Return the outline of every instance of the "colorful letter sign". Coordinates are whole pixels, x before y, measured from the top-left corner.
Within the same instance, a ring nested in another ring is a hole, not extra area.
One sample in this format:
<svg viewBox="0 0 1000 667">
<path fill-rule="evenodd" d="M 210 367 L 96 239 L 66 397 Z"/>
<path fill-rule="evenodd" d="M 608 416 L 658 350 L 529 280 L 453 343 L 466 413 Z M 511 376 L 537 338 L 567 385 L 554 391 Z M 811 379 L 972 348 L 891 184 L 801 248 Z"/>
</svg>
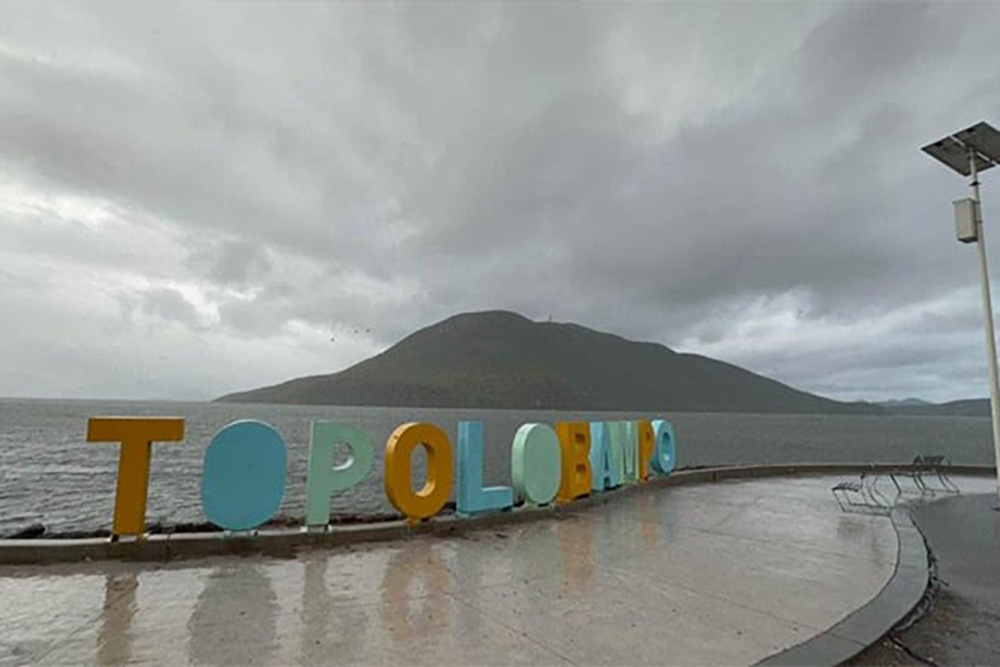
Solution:
<svg viewBox="0 0 1000 667">
<path fill-rule="evenodd" d="M 621 478 L 625 483 L 632 484 L 637 483 L 639 478 L 638 449 L 634 422 L 620 421 L 612 423 L 612 441 L 618 454 L 621 458 Z"/>
<path fill-rule="evenodd" d="M 672 424 L 665 420 L 653 420 L 652 425 L 655 438 L 655 447 L 652 465 L 655 471 L 661 474 L 668 474 L 673 471 L 676 465 L 676 456 L 675 441 Z"/>
<path fill-rule="evenodd" d="M 576 498 L 591 493 L 592 477 L 591 463 L 589 458 L 591 446 L 591 434 L 588 422 L 559 422 L 556 427 L 561 449 L 561 481 L 558 493 L 558 500 L 562 503 L 570 502 Z"/>
<path fill-rule="evenodd" d="M 459 422 L 458 427 L 458 440 L 457 461 L 459 470 L 456 497 L 456 509 L 459 514 L 466 515 L 492 510 L 503 510 L 511 507 L 513 503 L 513 489 L 508 486 L 501 486 L 482 488 L 483 466 L 483 424 L 479 422 Z"/>
<path fill-rule="evenodd" d="M 590 459 L 592 471 L 592 490 L 599 491 L 614 488 L 620 485 L 619 468 L 618 463 L 614 458 L 614 452 L 611 441 L 610 422 L 590 422 L 591 438 Z"/>
<path fill-rule="evenodd" d="M 236 531 L 246 531 L 254 529 L 267 521 L 279 508 L 284 492 L 287 463 L 286 445 L 278 432 L 266 423 L 252 419 L 230 423 L 214 436 L 205 453 L 201 492 L 203 509 L 207 518 L 221 528 Z"/>
<path fill-rule="evenodd" d="M 142 535 L 145 531 L 145 522 L 152 441 L 181 441 L 184 437 L 184 419 L 175 418 L 96 417 L 88 420 L 87 440 L 91 442 L 117 442 L 121 444 L 119 458 L 117 484 L 112 534 L 116 536 L 123 535 Z"/>
<path fill-rule="evenodd" d="M 555 431 L 547 424 L 523 424 L 516 433 L 511 451 L 511 473 L 515 489 L 530 504 L 538 506 L 550 503 L 555 497 L 559 489 L 561 476 L 560 445 Z"/>
<path fill-rule="evenodd" d="M 308 526 L 325 525 L 329 523 L 330 517 L 331 494 L 351 488 L 369 475 L 373 466 L 374 452 L 371 440 L 365 431 L 355 426 L 320 421 L 312 423 L 310 443 L 305 522 Z M 349 446 L 351 453 L 347 461 L 338 466 L 333 466 L 334 447 L 339 443 Z"/>
<path fill-rule="evenodd" d="M 652 473 L 669 474 L 676 466 L 676 447 L 672 424 L 662 419 L 625 422 L 559 422 L 555 428 L 541 423 L 523 424 L 516 432 L 510 450 L 510 470 L 513 486 L 483 487 L 484 431 L 482 422 L 458 423 L 457 482 L 453 482 L 453 451 L 447 434 L 438 426 L 426 423 L 402 423 L 385 443 L 384 486 L 389 502 L 412 522 L 430 518 L 442 510 L 455 488 L 456 513 L 460 516 L 511 509 L 516 491 L 529 506 L 545 506 L 557 499 L 563 504 L 585 495 L 647 480 Z M 288 461 L 285 441 L 273 427 L 261 421 L 245 420 L 229 424 L 215 434 L 205 452 L 201 483 L 202 508 L 208 520 L 227 531 L 251 531 L 267 522 L 280 508 L 284 494 Z M 144 531 L 152 441 L 178 441 L 184 439 L 184 419 L 175 418 L 96 417 L 88 420 L 87 441 L 121 442 L 112 535 L 142 535 Z M 370 475 L 374 462 L 374 447 L 367 433 L 356 426 L 319 420 L 312 423 L 307 470 L 305 526 L 329 526 L 332 494 L 349 490 Z M 426 479 L 420 491 L 412 490 L 412 454 L 420 445 L 426 450 Z M 333 466 L 335 448 L 339 443 L 350 450 L 345 462 Z"/>
<path fill-rule="evenodd" d="M 650 469 L 651 459 L 655 450 L 656 437 L 652 426 L 649 420 L 640 420 L 635 423 L 636 437 L 639 455 L 639 477 L 640 481 L 646 481 L 650 476 Z"/>
<path fill-rule="evenodd" d="M 390 437 L 386 445 L 384 483 L 387 496 L 394 507 L 412 520 L 428 518 L 439 512 L 447 501 L 452 491 L 452 456 L 451 445 L 447 436 L 438 426 L 426 423 L 406 423 L 397 428 Z M 413 492 L 411 483 L 412 452 L 420 445 L 424 445 L 427 455 L 426 460 L 427 474 L 425 485 L 419 492 Z"/>
</svg>

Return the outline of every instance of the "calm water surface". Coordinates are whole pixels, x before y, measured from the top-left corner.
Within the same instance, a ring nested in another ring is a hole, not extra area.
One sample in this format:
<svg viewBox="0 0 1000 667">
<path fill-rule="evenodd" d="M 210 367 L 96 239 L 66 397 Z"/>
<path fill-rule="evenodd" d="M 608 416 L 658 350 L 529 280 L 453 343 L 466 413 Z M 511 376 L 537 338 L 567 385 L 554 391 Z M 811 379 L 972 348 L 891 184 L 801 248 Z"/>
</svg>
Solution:
<svg viewBox="0 0 1000 667">
<path fill-rule="evenodd" d="M 812 416 L 681 413 L 654 415 L 643 413 L 372 408 L 311 406 L 231 405 L 206 403 L 0 399 L 0 536 L 40 521 L 51 531 L 109 528 L 113 509 L 118 448 L 114 444 L 85 442 L 87 417 L 102 415 L 177 416 L 186 418 L 186 442 L 154 444 L 148 507 L 148 520 L 170 522 L 203 521 L 199 495 L 203 453 L 213 433 L 231 421 L 252 418 L 269 422 L 281 433 L 289 447 L 289 472 L 281 514 L 299 518 L 304 512 L 306 463 L 310 420 L 346 421 L 365 428 L 379 448 L 398 424 L 409 421 L 430 421 L 444 428 L 454 442 L 458 420 L 482 420 L 486 433 L 485 483 L 510 484 L 509 447 L 517 427 L 526 422 L 553 422 L 566 419 L 596 420 L 667 417 L 675 426 L 679 466 L 740 463 L 842 462 L 906 462 L 919 453 L 944 453 L 955 463 L 992 464 L 989 418 Z M 333 498 L 333 513 L 367 514 L 391 511 L 382 488 L 382 461 L 376 456 L 375 470 L 365 482 Z"/>
</svg>

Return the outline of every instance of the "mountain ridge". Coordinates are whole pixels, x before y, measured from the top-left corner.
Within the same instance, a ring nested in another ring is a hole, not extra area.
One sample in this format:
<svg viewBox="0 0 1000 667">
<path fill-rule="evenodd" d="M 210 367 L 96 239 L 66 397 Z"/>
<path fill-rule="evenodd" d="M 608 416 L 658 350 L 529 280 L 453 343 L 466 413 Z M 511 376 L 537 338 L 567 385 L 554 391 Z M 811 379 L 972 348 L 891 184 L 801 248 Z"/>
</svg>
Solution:
<svg viewBox="0 0 1000 667">
<path fill-rule="evenodd" d="M 617 334 L 593 330 L 574 323 L 536 322 L 510 311 L 483 311 L 459 314 L 413 332 L 379 354 L 336 373 L 305 376 L 274 385 L 225 395 L 216 401 L 412 407 L 656 411 L 756 412 L 773 413 L 885 414 L 882 408 L 868 403 L 844 403 L 805 392 L 729 363 L 694 354 L 677 352 L 660 343 L 629 340 Z"/>
<path fill-rule="evenodd" d="M 902 416 L 944 416 L 967 417 L 987 417 L 991 416 L 990 398 L 978 398 L 976 399 L 962 399 L 938 403 L 884 406 L 892 414 Z"/>
</svg>

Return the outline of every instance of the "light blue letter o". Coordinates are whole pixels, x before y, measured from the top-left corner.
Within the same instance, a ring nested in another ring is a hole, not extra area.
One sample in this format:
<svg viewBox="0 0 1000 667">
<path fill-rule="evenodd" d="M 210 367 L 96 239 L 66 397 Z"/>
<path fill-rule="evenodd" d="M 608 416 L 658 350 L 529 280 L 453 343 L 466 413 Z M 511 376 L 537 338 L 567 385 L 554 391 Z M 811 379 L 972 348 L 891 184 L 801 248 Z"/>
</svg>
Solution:
<svg viewBox="0 0 1000 667">
<path fill-rule="evenodd" d="M 511 451 L 512 459 L 512 479 L 515 489 L 529 503 L 535 505 L 544 505 L 549 503 L 556 497 L 561 479 L 561 449 L 556 432 L 547 424 L 523 424 L 516 433 Z"/>
<path fill-rule="evenodd" d="M 251 530 L 266 522 L 277 511 L 283 498 L 287 465 L 286 446 L 279 433 L 267 423 L 253 420 L 244 420 L 231 423 L 216 433 L 206 450 L 201 488 L 202 507 L 207 518 L 221 528 L 231 530 Z"/>
<path fill-rule="evenodd" d="M 650 463 L 655 471 L 660 474 L 668 474 L 676 468 L 676 445 L 674 432 L 671 422 L 664 420 L 654 420 L 652 424 L 655 440 L 654 453 Z"/>
</svg>

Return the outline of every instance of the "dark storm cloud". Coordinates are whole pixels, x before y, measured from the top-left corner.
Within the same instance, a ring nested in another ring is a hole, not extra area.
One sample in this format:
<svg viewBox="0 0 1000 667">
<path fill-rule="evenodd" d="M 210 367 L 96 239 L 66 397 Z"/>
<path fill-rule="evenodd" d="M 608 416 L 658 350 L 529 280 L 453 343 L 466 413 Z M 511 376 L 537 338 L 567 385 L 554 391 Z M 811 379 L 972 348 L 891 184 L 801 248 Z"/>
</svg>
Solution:
<svg viewBox="0 0 1000 667">
<path fill-rule="evenodd" d="M 949 200 L 961 195 L 961 184 L 918 152 L 920 144 L 992 113 L 1000 106 L 1000 78 L 984 64 L 995 60 L 1000 11 L 978 4 L 974 22 L 953 7 L 914 4 L 774 5 L 647 5 L 481 4 L 277 5 L 258 3 L 150 9 L 127 4 L 6 6 L 0 35 L 0 173 L 17 191 L 0 216 L 16 245 L 4 273 L 19 281 L 39 274 L 30 257 L 73 275 L 84 299 L 63 284 L 39 288 L 32 312 L 41 328 L 56 320 L 62 304 L 87 304 L 78 339 L 98 341 L 111 330 L 138 360 L 160 320 L 177 326 L 164 333 L 178 358 L 162 370 L 176 392 L 195 383 L 179 375 L 220 376 L 227 360 L 205 361 L 208 349 L 287 357 L 211 385 L 211 393 L 349 364 L 429 322 L 459 311 L 499 307 L 587 325 L 717 355 L 801 386 L 846 397 L 891 395 L 908 383 L 934 398 L 979 391 L 981 370 L 974 265 L 951 238 Z"/>
<path fill-rule="evenodd" d="M 566 297 L 559 302 L 566 317 L 583 317 L 597 309 L 599 322 L 617 319 L 624 299 L 645 323 L 645 332 L 673 337 L 683 333 L 682 321 L 713 303 L 806 287 L 814 309 L 847 312 L 925 295 L 929 283 L 937 290 L 951 289 L 969 278 L 935 253 L 908 254 L 912 248 L 940 249 L 944 234 L 923 222 L 926 201 L 933 201 L 947 215 L 943 188 L 912 189 L 919 142 L 930 130 L 918 107 L 951 88 L 952 63 L 935 48 L 929 50 L 942 61 L 934 68 L 924 68 L 927 50 L 914 43 L 938 29 L 963 29 L 926 8 L 850 6 L 821 24 L 806 38 L 792 59 L 763 79 L 751 105 L 726 107 L 695 123 L 685 123 L 669 137 L 656 140 L 648 118 L 624 112 L 613 88 L 556 100 L 508 134 L 476 144 L 483 159 L 463 161 L 446 154 L 439 170 L 417 189 L 434 206 L 426 217 L 449 222 L 437 225 L 423 240 L 445 256 L 472 252 L 474 257 L 513 252 L 520 244 L 549 250 L 525 283 L 564 286 Z M 900 91 L 924 76 L 925 94 L 903 99 Z M 512 260 L 502 284 L 515 284 L 525 266 Z M 915 281 L 906 273 L 918 257 L 923 275 Z M 859 81 L 857 95 L 845 88 L 850 80 Z M 679 317 L 651 315 L 650 311 L 670 311 Z M 444 172 L 445 189 L 434 190 Z"/>
</svg>

